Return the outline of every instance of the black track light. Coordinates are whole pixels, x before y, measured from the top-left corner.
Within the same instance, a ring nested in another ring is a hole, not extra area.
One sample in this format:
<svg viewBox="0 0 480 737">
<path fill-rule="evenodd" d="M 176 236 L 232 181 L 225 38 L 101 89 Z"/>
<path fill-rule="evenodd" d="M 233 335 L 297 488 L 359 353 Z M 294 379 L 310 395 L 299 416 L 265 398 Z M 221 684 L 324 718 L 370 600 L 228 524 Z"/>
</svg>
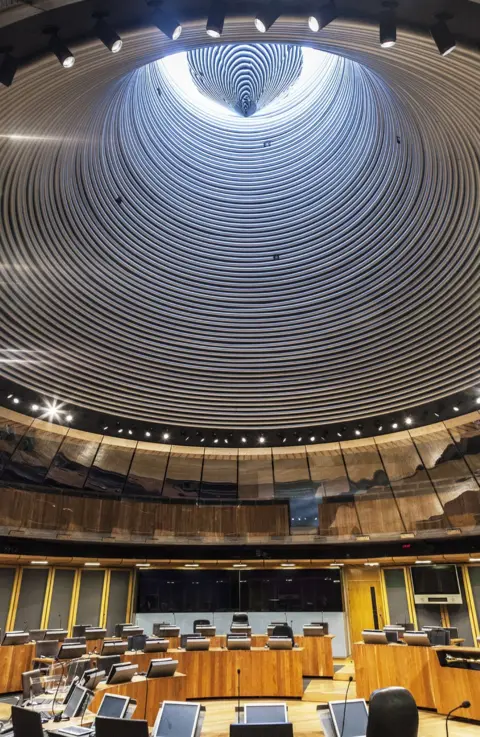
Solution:
<svg viewBox="0 0 480 737">
<path fill-rule="evenodd" d="M 60 63 L 65 68 L 72 68 L 75 62 L 75 57 L 66 45 L 57 35 L 58 29 L 54 28 L 48 28 L 43 32 L 50 36 L 49 49 L 56 57 Z"/>
<path fill-rule="evenodd" d="M 154 11 L 152 18 L 153 23 L 169 38 L 172 40 L 176 40 L 180 37 L 182 30 L 181 24 L 171 15 L 162 9 L 159 8 Z"/>
<path fill-rule="evenodd" d="M 206 31 L 209 36 L 213 38 L 219 38 L 222 34 L 224 25 L 226 10 L 226 6 L 223 0 L 212 0 L 209 11 L 206 28 Z"/>
<path fill-rule="evenodd" d="M 97 18 L 97 22 L 94 28 L 94 33 L 107 49 L 113 53 L 118 53 L 121 49 L 123 44 L 122 40 L 112 27 L 107 23 L 104 16 L 96 13 L 93 18 Z"/>
<path fill-rule="evenodd" d="M 281 15 L 281 7 L 277 0 L 272 0 L 257 13 L 255 20 L 255 27 L 259 32 L 263 33 L 267 32 L 274 23 Z"/>
<path fill-rule="evenodd" d="M 396 42 L 396 18 L 395 9 L 397 6 L 397 2 L 382 2 L 383 9 L 380 14 L 379 24 L 380 44 L 382 48 L 390 48 L 394 46 Z"/>
<path fill-rule="evenodd" d="M 308 26 L 311 31 L 316 32 L 326 27 L 330 23 L 337 18 L 337 12 L 333 2 L 330 2 L 312 11 L 308 19 Z"/>
<path fill-rule="evenodd" d="M 10 55 L 9 51 L 5 50 L 0 50 L 0 84 L 8 87 L 12 84 L 15 74 L 17 70 L 17 61 Z"/>
<path fill-rule="evenodd" d="M 439 52 L 444 57 L 456 49 L 456 42 L 454 37 L 447 25 L 446 20 L 450 19 L 450 16 L 437 16 L 438 20 L 435 24 L 430 27 L 430 32 Z"/>
</svg>

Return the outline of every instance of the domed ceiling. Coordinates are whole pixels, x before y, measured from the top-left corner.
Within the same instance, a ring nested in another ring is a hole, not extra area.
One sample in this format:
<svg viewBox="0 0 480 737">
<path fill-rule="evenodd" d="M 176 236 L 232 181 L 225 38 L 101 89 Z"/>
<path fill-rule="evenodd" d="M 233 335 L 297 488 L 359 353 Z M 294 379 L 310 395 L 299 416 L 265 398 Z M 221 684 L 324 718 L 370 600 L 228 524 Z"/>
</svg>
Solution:
<svg viewBox="0 0 480 737">
<path fill-rule="evenodd" d="M 473 386 L 480 376 L 478 329 L 479 308 L 480 116 L 478 56 L 461 48 L 446 61 L 422 36 L 406 35 L 393 51 L 379 50 L 372 28 L 353 29 L 339 22 L 322 37 L 323 51 L 312 47 L 317 37 L 285 22 L 260 45 L 251 28 L 239 22 L 225 44 L 207 45 L 194 26 L 181 47 L 170 43 L 154 47 L 151 33 L 130 35 L 117 59 L 105 58 L 96 44 L 86 46 L 70 73 L 45 60 L 23 71 L 16 87 L 0 92 L 2 224 L 2 375 L 30 388 L 93 409 L 151 421 L 230 428 L 287 427 L 347 420 L 413 406 Z"/>
</svg>

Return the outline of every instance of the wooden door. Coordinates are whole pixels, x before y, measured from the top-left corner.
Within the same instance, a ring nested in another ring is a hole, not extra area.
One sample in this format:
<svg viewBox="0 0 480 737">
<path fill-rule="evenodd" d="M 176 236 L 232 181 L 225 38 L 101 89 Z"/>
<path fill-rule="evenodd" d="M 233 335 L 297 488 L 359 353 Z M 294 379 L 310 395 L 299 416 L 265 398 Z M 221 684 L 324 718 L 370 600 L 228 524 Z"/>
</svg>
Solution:
<svg viewBox="0 0 480 737">
<path fill-rule="evenodd" d="M 386 623 L 383 600 L 380 570 L 367 568 L 365 570 L 352 568 L 347 571 L 346 580 L 346 588 L 348 611 L 349 627 L 351 643 L 362 641 L 361 632 L 365 629 L 382 629 Z"/>
</svg>

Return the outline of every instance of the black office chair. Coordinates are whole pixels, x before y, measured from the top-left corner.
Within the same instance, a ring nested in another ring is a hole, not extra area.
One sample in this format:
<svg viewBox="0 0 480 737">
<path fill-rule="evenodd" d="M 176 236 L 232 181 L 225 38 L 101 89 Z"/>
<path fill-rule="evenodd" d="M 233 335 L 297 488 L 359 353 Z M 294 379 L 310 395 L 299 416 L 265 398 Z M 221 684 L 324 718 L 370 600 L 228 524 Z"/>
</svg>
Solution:
<svg viewBox="0 0 480 737">
<path fill-rule="evenodd" d="M 286 637 L 290 638 L 292 642 L 292 646 L 295 646 L 294 636 L 292 628 L 287 624 L 279 624 L 274 627 L 272 635 L 274 637 Z"/>
<path fill-rule="evenodd" d="M 205 625 L 207 626 L 211 624 L 209 620 L 205 619 L 197 619 L 193 621 L 193 632 L 196 633 L 197 631 L 197 626 L 200 625 L 202 626 Z"/>
<path fill-rule="evenodd" d="M 405 737 L 418 737 L 419 718 L 416 703 L 412 695 L 407 689 L 399 687 L 390 687 L 374 691 L 370 696 L 369 713 L 366 737 Z"/>
<path fill-rule="evenodd" d="M 248 614 L 244 613 L 234 613 L 232 617 L 232 625 L 235 624 L 249 625 L 249 621 Z"/>
<path fill-rule="evenodd" d="M 432 646 L 450 646 L 450 632 L 443 628 L 438 628 L 433 628 L 426 631 L 429 639 Z"/>
<path fill-rule="evenodd" d="M 414 623 L 410 622 L 406 622 L 402 623 L 396 623 L 397 626 L 402 627 L 406 630 L 404 631 L 415 631 L 415 627 Z"/>
</svg>

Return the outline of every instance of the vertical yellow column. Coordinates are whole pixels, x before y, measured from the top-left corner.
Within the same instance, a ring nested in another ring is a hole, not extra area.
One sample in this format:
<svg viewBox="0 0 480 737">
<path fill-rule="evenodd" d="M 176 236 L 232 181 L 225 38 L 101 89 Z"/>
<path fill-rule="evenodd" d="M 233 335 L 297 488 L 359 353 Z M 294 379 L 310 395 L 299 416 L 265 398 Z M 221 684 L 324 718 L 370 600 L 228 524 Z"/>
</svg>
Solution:
<svg viewBox="0 0 480 737">
<path fill-rule="evenodd" d="M 108 606 L 110 587 L 110 569 L 106 569 L 105 572 L 104 579 L 100 612 L 99 625 L 100 627 L 105 628 L 107 623 Z"/>
<path fill-rule="evenodd" d="M 23 567 L 17 567 L 15 573 L 8 614 L 6 622 L 6 631 L 10 631 L 14 629 L 16 616 L 23 573 Z"/>
<path fill-rule="evenodd" d="M 410 620 L 414 623 L 415 629 L 418 629 L 418 623 L 415 604 L 413 588 L 411 577 L 411 573 L 409 568 L 404 568 L 405 583 L 406 587 L 407 598 L 409 613 Z"/>
<path fill-rule="evenodd" d="M 78 568 L 75 571 L 74 581 L 72 591 L 72 595 L 69 613 L 68 626 L 69 636 L 71 636 L 73 631 L 73 627 L 76 622 L 76 617 L 78 606 L 80 587 L 82 569 Z"/>
<path fill-rule="evenodd" d="M 480 631 L 476 606 L 470 579 L 469 570 L 470 567 L 466 565 L 461 565 L 462 570 L 466 599 L 473 639 L 476 647 L 478 647 L 477 637 L 480 637 Z"/>
<path fill-rule="evenodd" d="M 42 629 L 48 628 L 48 624 L 50 615 L 51 603 L 54 583 L 55 577 L 55 568 L 49 568 L 47 583 L 45 591 L 44 602 L 42 612 L 40 627 Z"/>
</svg>

